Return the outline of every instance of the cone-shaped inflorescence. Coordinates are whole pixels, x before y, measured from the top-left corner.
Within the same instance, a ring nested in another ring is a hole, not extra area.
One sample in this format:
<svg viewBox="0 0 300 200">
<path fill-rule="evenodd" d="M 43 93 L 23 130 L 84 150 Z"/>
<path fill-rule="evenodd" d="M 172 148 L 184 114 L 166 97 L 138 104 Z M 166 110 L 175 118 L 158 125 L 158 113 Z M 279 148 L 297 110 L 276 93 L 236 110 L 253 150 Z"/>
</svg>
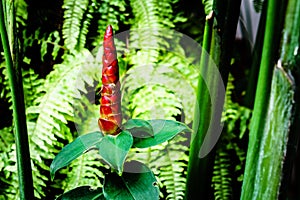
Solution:
<svg viewBox="0 0 300 200">
<path fill-rule="evenodd" d="M 116 50 L 114 42 L 113 34 L 113 30 L 111 25 L 109 25 L 105 32 L 103 44 L 104 51 L 102 61 L 103 61 L 102 78 L 102 84 L 100 104 L 100 117 L 98 121 L 99 126 L 101 130 L 104 134 L 116 135 L 121 131 L 120 127 L 122 122 L 121 103 L 121 98 L 119 76 L 119 69 Z"/>
</svg>

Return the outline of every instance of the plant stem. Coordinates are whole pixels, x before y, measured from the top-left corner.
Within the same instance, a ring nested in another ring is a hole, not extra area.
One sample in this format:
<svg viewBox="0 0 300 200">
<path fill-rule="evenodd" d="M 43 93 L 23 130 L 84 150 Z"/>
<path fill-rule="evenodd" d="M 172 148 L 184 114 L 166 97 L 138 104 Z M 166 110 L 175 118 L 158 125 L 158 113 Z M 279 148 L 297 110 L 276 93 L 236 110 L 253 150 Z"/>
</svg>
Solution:
<svg viewBox="0 0 300 200">
<path fill-rule="evenodd" d="M 196 103 L 193 125 L 194 134 L 191 142 L 186 189 L 186 199 L 196 199 L 200 197 L 204 199 L 211 199 L 212 196 L 210 183 L 211 181 L 215 151 L 214 146 L 218 139 L 221 133 L 221 117 L 225 95 L 225 87 L 228 77 L 228 72 L 235 35 L 239 13 L 241 0 L 234 1 L 217 1 L 215 16 L 206 21 L 203 40 L 203 51 L 201 55 L 200 66 L 200 75 L 198 82 L 197 98 Z M 205 52 L 209 52 L 208 56 Z"/>
<path fill-rule="evenodd" d="M 281 185 L 280 188 L 279 199 L 286 199 L 288 188 L 289 190 L 289 182 L 294 161 L 296 157 L 297 148 L 299 141 L 300 123 L 299 125 L 300 117 L 300 64 L 300 56 L 299 51 L 300 41 L 300 0 L 290 0 L 288 3 L 285 20 L 282 39 L 281 52 L 280 61 L 281 59 L 282 66 L 285 71 L 290 74 L 292 80 L 295 84 L 295 88 L 293 88 L 294 94 L 295 95 L 292 113 L 293 115 L 290 120 L 284 119 L 291 124 L 289 129 L 288 138 L 288 142 L 286 145 L 287 150 L 286 157 L 281 158 L 284 163 L 282 171 Z M 299 190 L 296 190 L 296 199 L 300 199 Z M 296 173 L 299 173 L 299 168 L 295 167 Z M 298 52 L 295 52 L 296 49 Z"/>
<path fill-rule="evenodd" d="M 245 98 L 244 102 L 247 107 L 251 109 L 253 109 L 254 102 L 257 85 L 259 68 L 261 60 L 262 49 L 265 29 L 266 19 L 266 5 L 267 1 L 264 1 L 263 6 L 261 13 L 260 21 L 259 22 L 258 33 L 255 40 L 255 43 L 251 58 L 252 58 L 250 71 L 249 78 L 247 86 Z"/>
<path fill-rule="evenodd" d="M 207 184 L 203 184 L 200 180 L 199 182 L 199 177 L 207 175 L 207 160 L 204 158 L 199 160 L 199 152 L 205 136 L 202 132 L 207 131 L 207 125 L 204 129 L 205 122 L 204 124 L 202 118 L 206 116 L 204 115 L 210 113 L 210 106 L 208 106 L 210 103 L 210 97 L 208 93 L 207 88 L 205 88 L 205 83 L 202 77 L 200 75 L 198 82 L 198 88 L 196 96 L 197 97 L 197 101 L 199 108 L 199 112 L 197 107 L 195 110 L 193 126 L 193 130 L 196 131 L 193 135 L 192 142 L 190 147 L 189 156 L 188 172 L 187 177 L 186 192 L 185 199 L 193 199 L 196 195 L 196 193 L 203 194 L 207 189 Z M 210 48 L 213 25 L 213 18 L 206 21 L 203 40 L 203 51 L 201 55 L 200 66 L 201 75 L 203 76 L 207 73 L 208 57 L 204 51 L 209 51 Z M 198 112 L 201 116 L 197 116 Z M 205 96 L 207 98 L 201 98 Z M 202 170 L 199 170 L 201 166 Z M 210 115 L 206 117 L 209 118 Z"/>
<path fill-rule="evenodd" d="M 12 61 L 12 52 L 18 53 L 12 44 L 10 49 L 9 41 L 5 24 L 4 13 L 3 8 L 4 4 L 1 0 L 0 9 L 0 30 L 3 48 L 6 62 L 6 66 L 9 79 L 9 83 L 12 95 L 13 113 L 14 129 L 16 146 L 17 160 L 18 174 L 20 195 L 20 199 L 25 200 L 34 199 L 33 190 L 33 186 L 31 165 L 30 158 L 26 120 L 23 90 L 21 71 L 18 67 L 18 60 Z M 11 32 L 15 33 L 15 29 L 12 29 Z M 14 3 L 12 0 L 11 4 L 12 8 Z"/>
<path fill-rule="evenodd" d="M 280 176 L 279 170 L 281 161 L 278 160 L 284 151 L 285 140 L 288 135 L 282 126 L 288 124 L 285 119 L 289 119 L 290 106 L 292 93 L 290 93 L 291 85 L 286 73 L 280 67 L 274 70 L 272 87 L 271 88 L 272 74 L 278 55 L 277 50 L 279 46 L 283 15 L 285 11 L 285 5 L 284 1 L 267 1 L 267 9 L 265 33 L 262 52 L 262 59 L 260 64 L 260 68 L 255 99 L 253 114 L 250 130 L 249 141 L 244 178 L 242 189 L 241 200 L 258 199 L 278 199 L 272 195 L 277 195 L 278 183 Z M 285 93 L 287 97 L 280 98 Z"/>
</svg>

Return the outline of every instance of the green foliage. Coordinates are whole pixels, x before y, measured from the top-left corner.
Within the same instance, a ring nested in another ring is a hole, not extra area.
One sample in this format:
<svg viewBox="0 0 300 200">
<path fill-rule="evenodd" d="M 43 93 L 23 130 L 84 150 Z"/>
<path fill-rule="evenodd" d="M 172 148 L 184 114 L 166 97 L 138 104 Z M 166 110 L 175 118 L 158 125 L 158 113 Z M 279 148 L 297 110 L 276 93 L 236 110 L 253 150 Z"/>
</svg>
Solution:
<svg viewBox="0 0 300 200">
<path fill-rule="evenodd" d="M 160 167 L 159 169 L 160 171 L 158 176 L 163 185 L 166 189 L 167 194 L 166 199 L 184 199 L 184 193 L 186 181 L 185 175 L 186 175 L 185 171 L 187 167 L 186 163 L 188 160 L 187 156 L 185 154 L 181 154 L 182 157 L 175 160 L 174 158 L 171 159 L 172 154 L 176 152 L 174 148 L 173 150 L 166 152 L 170 155 L 166 156 L 165 157 L 165 164 Z"/>
<path fill-rule="evenodd" d="M 28 5 L 27 4 L 25 0 L 15 0 L 17 1 L 13 1 L 15 2 L 16 16 L 16 20 L 17 24 L 19 24 L 23 26 L 26 26 L 26 21 L 28 17 L 27 8 Z"/>
<path fill-rule="evenodd" d="M 38 78 L 38 75 L 31 70 L 23 72 L 23 80 L 25 99 L 27 107 L 27 115 L 30 145 L 31 158 L 33 163 L 33 178 L 35 186 L 35 196 L 41 198 L 46 195 L 45 190 L 51 176 L 44 174 L 49 174 L 49 167 L 46 163 L 53 159 L 55 154 L 60 150 L 65 143 L 73 140 L 74 136 L 69 126 L 69 122 L 74 122 L 73 100 L 78 92 L 74 86 L 78 86 L 78 88 L 84 88 L 85 84 L 91 84 L 96 75 L 77 78 L 77 74 L 81 69 L 84 64 L 91 67 L 86 68 L 86 74 L 90 74 L 87 71 L 96 68 L 93 58 L 88 51 L 82 51 L 75 61 L 73 56 L 67 56 L 64 63 L 55 66 L 53 71 L 47 76 L 45 81 Z M 7 197 L 18 194 L 15 186 L 17 183 L 15 156 L 15 152 L 13 140 L 9 140 L 8 149 L 1 155 L 9 158 L 7 163 L 2 164 L 1 173 L 10 174 L 11 180 L 7 184 L 10 189 L 5 190 Z M 85 183 L 95 177 L 89 174 L 94 169 L 90 167 L 81 175 L 88 178 L 82 178 L 80 182 L 76 181 L 72 181 L 78 170 L 86 166 L 95 165 L 89 157 L 76 163 L 71 167 L 72 171 L 68 173 L 70 182 L 69 184 L 56 182 L 53 187 L 75 187 L 71 183 L 76 184 Z M 14 135 L 11 131 L 3 136 L 7 139 L 9 134 Z"/>
<path fill-rule="evenodd" d="M 16 195 L 15 193 L 14 186 L 18 183 L 17 176 L 14 175 L 14 171 L 13 164 L 10 158 L 12 157 L 15 158 L 15 155 L 11 154 L 12 149 L 12 145 L 14 141 L 14 136 L 12 131 L 12 127 L 6 127 L 2 129 L 0 129 L 0 156 L 1 160 L 0 165 L 0 182 L 1 186 L 0 191 L 0 199 L 14 199 Z"/>
<path fill-rule="evenodd" d="M 103 193 L 106 199 L 125 199 L 132 200 L 139 199 L 152 200 L 158 199 L 159 195 L 159 190 L 156 184 L 156 179 L 152 171 L 148 167 L 143 164 L 136 161 L 126 163 L 126 168 L 130 170 L 134 169 L 134 171 L 125 171 L 121 177 L 114 173 L 108 174 L 105 177 L 103 191 Z"/>
<path fill-rule="evenodd" d="M 9 87 L 8 78 L 5 66 L 5 62 L 2 62 L 0 65 L 0 73 L 1 71 L 0 75 L 1 85 L 0 97 L 1 99 L 5 99 L 9 101 L 11 101 L 10 89 Z"/>
<path fill-rule="evenodd" d="M 50 181 L 49 166 L 54 157 L 62 148 L 66 144 L 72 141 L 81 134 L 98 130 L 97 120 L 98 116 L 97 95 L 101 71 L 101 57 L 97 54 L 95 59 L 85 48 L 97 47 L 101 49 L 102 36 L 107 25 L 111 24 L 116 32 L 132 29 L 124 42 L 116 41 L 118 50 L 123 98 L 122 103 L 125 120 L 132 118 L 151 119 L 155 118 L 174 119 L 181 118 L 184 123 L 191 123 L 193 119 L 195 92 L 199 73 L 196 67 L 193 49 L 184 50 L 180 44 L 182 37 L 169 29 L 177 28 L 175 24 L 187 21 L 181 14 L 173 11 L 180 0 L 132 0 L 128 1 L 110 0 L 99 1 L 95 0 L 64 0 L 63 5 L 61 21 L 57 20 L 57 29 L 46 32 L 44 27 L 32 30 L 26 28 L 29 28 L 27 5 L 25 1 L 17 0 L 17 20 L 20 30 L 21 52 L 25 56 L 22 65 L 30 69 L 23 70 L 24 89 L 27 111 L 27 115 L 35 192 L 35 196 L 40 199 L 44 199 L 50 195 L 52 197 L 79 186 L 87 185 L 95 187 L 102 187 L 104 172 L 109 168 L 100 162 L 101 156 L 91 150 L 73 161 L 68 167 L 61 169 L 53 182 Z M 172 199 L 183 199 L 185 189 L 187 161 L 187 135 L 181 134 L 170 141 L 158 146 L 144 149 L 133 148 L 129 154 L 129 160 L 140 160 L 153 170 L 161 189 L 166 192 L 161 194 L 161 198 Z M 18 196 L 16 185 L 17 181 L 12 127 L 0 129 L 0 140 L 1 155 L 0 168 L 1 198 L 14 199 Z M 237 104 L 231 102 L 225 115 L 228 132 L 233 132 L 239 123 L 242 134 L 247 131 L 249 112 L 239 108 Z M 5 73 L 1 69 L 1 99 L 10 100 Z M 51 63 L 48 67 L 50 72 L 44 80 L 40 78 L 40 66 L 47 62 Z M 218 155 L 216 161 L 216 173 L 224 163 L 227 169 L 227 157 Z M 232 150 L 244 160 L 244 154 L 242 150 L 238 149 L 238 145 L 221 147 L 228 151 Z M 229 143 L 239 137 L 230 136 L 223 140 Z M 224 175 L 216 174 L 215 185 L 223 183 L 218 180 Z M 31 52 L 33 48 L 38 49 L 36 55 Z M 227 188 L 219 188 L 220 193 Z"/>
<path fill-rule="evenodd" d="M 125 169 L 123 174 L 123 166 L 128 153 L 132 146 L 133 147 L 146 148 L 152 146 L 156 146 L 166 142 L 174 137 L 178 134 L 184 132 L 190 132 L 190 129 L 185 125 L 176 121 L 164 120 L 153 120 L 145 121 L 136 119 L 128 121 L 124 126 L 122 131 L 116 135 L 102 135 L 99 131 L 82 135 L 78 137 L 72 142 L 65 146 L 54 159 L 50 167 L 51 178 L 53 178 L 56 171 L 66 166 L 90 149 L 94 146 L 98 149 L 101 157 L 112 169 L 118 173 L 122 180 L 128 178 L 131 180 L 135 173 L 138 176 L 133 179 L 142 179 L 143 175 L 142 174 L 138 175 L 136 171 L 130 176 Z M 162 170 L 168 170 L 169 172 L 165 173 L 162 173 L 162 179 L 168 191 L 171 197 L 183 195 L 183 190 L 185 183 L 185 179 L 179 175 L 175 175 L 178 179 L 174 180 L 169 177 L 170 171 L 169 166 L 163 166 Z M 119 193 L 124 193 L 125 196 L 136 196 L 143 195 L 143 192 L 133 192 L 130 188 L 129 195 L 127 189 L 122 189 Z M 110 177 L 107 181 L 106 175 L 104 182 L 110 182 L 110 185 L 114 186 L 120 184 L 120 178 L 114 178 Z M 171 168 L 174 168 L 174 172 L 183 173 L 183 165 L 178 166 L 172 164 Z M 140 131 L 144 132 L 145 130 L 150 132 L 147 138 L 140 135 Z M 135 190 L 136 184 L 128 184 L 126 180 L 125 183 L 129 187 Z M 117 191 L 113 192 L 110 188 L 109 190 L 112 196 L 119 195 Z M 105 186 L 104 187 L 104 195 L 108 196 Z M 144 191 L 145 192 L 150 192 L 150 188 Z M 137 169 L 135 168 L 127 168 L 127 170 Z M 142 180 L 140 184 L 144 184 Z"/>
<path fill-rule="evenodd" d="M 122 175 L 123 169 L 123 165 L 127 156 L 128 153 L 133 143 L 133 138 L 130 132 L 123 130 L 117 135 L 105 135 L 102 140 L 98 143 L 97 142 L 96 146 L 99 150 L 99 153 L 105 162 L 110 165 L 112 169 L 117 171 L 116 172 L 120 175 Z"/>
<path fill-rule="evenodd" d="M 23 70 L 22 72 L 23 82 L 24 95 L 25 101 L 25 107 L 27 108 L 33 105 L 35 105 L 35 99 L 37 99 L 40 95 L 39 87 L 40 88 L 43 86 L 44 82 L 44 80 L 39 78 L 37 74 L 31 69 L 27 70 Z"/>
<path fill-rule="evenodd" d="M 156 66 L 148 65 L 137 65 L 129 69 L 124 83 L 124 91 L 131 99 L 124 99 L 122 102 L 131 114 L 130 118 L 140 118 L 147 119 L 156 118 L 173 119 L 177 116 L 181 116 L 185 123 L 190 123 L 192 120 L 195 96 L 196 80 L 199 74 L 193 64 L 187 63 L 188 59 L 184 59 L 184 55 L 176 55 L 175 53 L 169 52 Z"/>
<path fill-rule="evenodd" d="M 22 77 L 24 93 L 25 105 L 25 107 L 30 107 L 28 106 L 34 105 L 34 101 L 38 96 L 39 98 L 39 93 L 38 88 L 42 86 L 43 84 L 43 80 L 39 78 L 37 74 L 31 69 L 27 70 L 22 70 Z M 11 98 L 10 89 L 8 83 L 8 78 L 6 70 L 4 67 L 5 66 L 5 62 L 1 64 L 0 69 L 2 72 L 1 80 L 2 78 L 2 89 L 0 97 L 7 99 L 7 100 L 10 104 L 12 100 Z"/>
<path fill-rule="evenodd" d="M 160 1 L 154 0 L 133 0 L 131 3 L 132 11 L 135 18 L 131 20 L 132 28 L 132 32 L 130 38 L 130 46 L 134 52 L 131 56 L 131 64 L 139 66 L 142 64 L 146 66 L 149 65 L 156 65 L 158 61 L 161 49 L 168 48 L 169 45 L 166 40 L 168 38 L 172 38 L 173 34 L 170 34 L 169 29 L 174 27 L 174 23 L 172 6 L 174 2 L 167 0 Z M 136 50 L 141 48 L 141 50 Z"/>
<path fill-rule="evenodd" d="M 97 20 L 97 33 L 96 37 L 93 38 L 93 43 L 92 41 L 93 46 L 97 46 L 101 43 L 103 38 L 98 36 L 103 36 L 106 28 L 108 24 L 112 25 L 112 26 L 116 33 L 119 29 L 122 23 L 126 23 L 126 18 L 129 15 L 126 10 L 126 1 L 114 0 L 105 0 L 99 1 L 93 0 L 94 5 L 95 3 L 94 14 L 94 19 Z"/>
<path fill-rule="evenodd" d="M 232 182 L 230 167 L 230 157 L 228 153 L 222 149 L 218 149 L 216 153 L 215 161 L 214 166 L 213 176 L 212 180 L 214 189 L 215 190 L 214 194 L 216 200 L 227 200 L 232 199 L 232 191 L 231 180 Z"/>
<path fill-rule="evenodd" d="M 212 0 L 202 0 L 202 2 L 204 6 L 204 8 L 206 15 L 211 14 L 209 13 L 213 12 L 213 5 L 214 1 Z"/>
<path fill-rule="evenodd" d="M 59 32 L 57 31 L 53 31 L 55 32 L 51 32 L 48 37 L 42 40 L 39 41 L 43 42 L 41 44 L 41 57 L 42 61 L 44 60 L 44 56 L 48 53 L 48 50 L 49 44 L 53 46 L 53 48 L 51 54 L 54 60 L 57 58 L 59 51 L 62 47 L 59 44 L 61 37 L 60 39 Z"/>
<path fill-rule="evenodd" d="M 131 152 L 129 153 L 128 160 L 137 160 L 145 164 L 151 168 L 156 176 L 161 190 L 165 189 L 167 193 L 165 197 L 163 193 L 160 194 L 162 198 L 173 199 L 183 199 L 184 195 L 186 177 L 185 171 L 187 167 L 188 156 L 185 154 L 188 148 L 185 144 L 187 139 L 185 134 L 180 134 L 169 141 L 159 145 L 149 148 L 140 149 L 140 148 L 131 149 Z"/>
<path fill-rule="evenodd" d="M 216 199 L 232 199 L 234 194 L 233 182 L 236 181 L 241 183 L 243 177 L 242 175 L 242 171 L 244 167 L 246 154 L 244 149 L 240 145 L 241 139 L 245 138 L 244 137 L 245 133 L 249 131 L 249 123 L 251 115 L 251 111 L 248 109 L 239 105 L 239 104 L 232 101 L 232 97 L 234 89 L 233 81 L 234 81 L 233 77 L 229 75 L 226 93 L 225 110 L 222 119 L 225 124 L 217 149 L 215 157 L 212 181 L 212 186 L 214 190 L 214 194 Z M 232 165 L 233 162 L 236 165 Z"/>
<path fill-rule="evenodd" d="M 93 0 L 82 0 L 78 1 L 74 0 L 65 0 L 63 5 L 64 11 L 64 20 L 62 33 L 64 41 L 65 46 L 69 51 L 80 50 L 86 46 L 86 41 L 90 39 L 92 46 L 98 46 L 102 40 L 102 36 L 107 25 L 111 24 L 116 32 L 119 28 L 120 21 L 124 21 L 126 15 L 125 1 L 111 0 L 105 0 L 101 1 Z M 97 26 L 96 30 L 92 27 L 90 27 L 92 22 L 92 25 Z M 91 38 L 87 38 L 88 34 Z M 98 23 L 94 23 L 95 20 Z"/>
<path fill-rule="evenodd" d="M 55 157 L 50 166 L 50 171 L 52 179 L 53 179 L 56 172 L 58 170 L 69 165 L 72 161 L 76 159 L 88 150 L 93 146 L 94 146 L 101 141 L 103 137 L 102 133 L 98 131 L 99 132 L 94 132 L 85 134 L 78 137 L 71 143 L 65 146 L 56 157 Z"/>
<path fill-rule="evenodd" d="M 90 10 L 89 4 L 89 0 L 65 0 L 63 8 L 65 9 L 64 16 L 64 18 L 63 31 L 62 31 L 65 44 L 66 48 L 72 52 L 74 50 L 80 50 L 85 44 L 85 37 L 87 33 L 90 22 L 91 16 L 89 12 Z"/>
<path fill-rule="evenodd" d="M 12 198 L 16 198 L 18 194 L 17 188 L 14 186 L 18 184 L 17 174 L 16 173 L 17 169 L 16 162 L 16 151 L 14 143 L 14 135 L 13 131 L 11 127 L 5 128 L 0 130 L 2 139 L 4 145 L 5 143 L 5 148 L 3 147 L 0 152 L 2 157 L 7 159 L 2 159 L 0 172 L 4 174 L 4 176 L 7 180 L 3 181 L 3 188 L 7 189 L 3 192 L 3 196 L 10 199 Z M 29 70 L 22 70 L 24 92 L 25 106 L 27 107 L 33 104 L 34 99 L 38 97 L 38 87 L 41 87 L 43 84 L 43 80 L 39 79 L 37 74 L 35 74 L 33 70 L 29 69 Z M 33 173 L 38 176 L 34 176 L 34 180 L 37 185 L 37 190 L 42 191 L 41 185 L 44 185 L 43 181 L 47 179 L 45 176 L 40 174 L 37 166 L 41 164 L 38 161 L 36 166 L 33 167 Z M 3 89 L 3 94 L 2 98 L 5 98 L 11 105 L 11 95 L 9 91 L 8 80 L 7 74 L 5 69 L 3 69 L 4 80 L 3 83 L 4 88 Z M 31 129 L 31 123 L 28 123 L 28 128 Z"/>
<path fill-rule="evenodd" d="M 190 102 L 186 104 L 182 99 L 190 95 L 192 100 L 195 83 L 191 77 L 198 76 L 193 71 L 194 67 L 189 65 L 190 70 L 186 70 L 186 59 L 183 51 L 179 50 L 183 54 L 175 58 L 170 54 L 160 52 L 162 48 L 170 47 L 170 38 L 176 38 L 171 42 L 177 44 L 181 38 L 168 35 L 164 28 L 174 28 L 174 23 L 186 20 L 179 15 L 173 15 L 173 6 L 178 1 L 130 1 L 133 16 L 128 23 L 124 17 L 130 17 L 127 2 L 115 0 L 105 0 L 100 2 L 95 0 L 87 1 L 64 0 L 63 5 L 63 20 L 61 25 L 62 29 L 46 32 L 43 27 L 31 31 L 27 29 L 28 25 L 28 6 L 25 1 L 16 1 L 18 27 L 22 33 L 20 48 L 24 56 L 23 65 L 28 67 L 37 67 L 35 61 L 48 62 L 49 57 L 46 55 L 51 55 L 53 60 L 59 60 L 58 64 L 54 64 L 53 71 L 44 79 L 40 79 L 36 69 L 23 70 L 23 82 L 27 113 L 27 124 L 29 131 L 30 148 L 33 167 L 33 175 L 35 190 L 35 196 L 42 199 L 46 196 L 51 195 L 49 190 L 61 188 L 55 192 L 61 192 L 82 185 L 101 186 L 98 180 L 104 177 L 102 173 L 98 168 L 103 166 L 99 161 L 99 156 L 94 156 L 89 152 L 80 158 L 73 161 L 68 168 L 61 170 L 55 182 L 50 182 L 49 169 L 49 163 L 63 146 L 73 140 L 77 135 L 72 127 L 72 123 L 76 124 L 79 135 L 89 130 L 94 131 L 97 126 L 98 106 L 90 103 L 88 86 L 94 90 L 98 87 L 97 83 L 100 79 L 101 65 L 101 57 L 95 59 L 82 47 L 89 46 L 99 46 L 105 27 L 111 23 L 117 32 L 123 23 L 139 29 L 130 37 L 130 46 L 135 47 L 142 47 L 146 41 L 149 46 L 156 44 L 157 48 L 147 53 L 148 49 L 141 50 L 135 49 L 129 53 L 126 58 L 120 58 L 120 67 L 125 70 L 128 63 L 130 68 L 139 67 L 142 60 L 141 54 L 155 58 L 153 63 L 158 66 L 162 63 L 167 69 L 160 67 L 156 73 L 158 79 L 161 72 L 166 82 L 161 84 L 155 84 L 149 89 L 146 85 L 138 86 L 133 79 L 140 74 L 129 74 L 123 87 L 127 89 L 126 84 L 134 86 L 124 98 L 129 98 L 130 106 L 129 117 L 136 116 L 144 118 L 151 118 L 158 117 L 172 119 L 182 114 L 182 110 L 186 110 L 187 119 L 191 121 L 190 113 L 194 104 Z M 7 134 L 1 134 L 7 141 L 6 146 L 1 154 L 5 161 L 0 164 L 1 168 L 0 172 L 8 179 L 0 179 L 6 183 L 3 187 L 5 198 L 12 199 L 18 196 L 16 187 L 17 181 L 12 129 L 0 129 Z M 168 192 L 174 196 L 184 196 L 177 191 L 183 191 L 184 185 L 183 167 L 180 161 L 175 162 L 171 155 L 177 155 L 177 151 L 188 150 L 183 145 L 177 144 L 176 148 L 169 148 L 169 161 L 164 164 L 161 170 L 168 170 L 169 165 L 174 170 L 173 174 L 177 174 L 175 178 L 165 173 L 163 181 L 167 183 Z M 182 90 L 179 97 L 175 84 L 185 84 L 178 80 L 182 75 L 192 86 L 190 91 Z M 9 100 L 9 91 L 5 75 L 2 69 L 1 98 Z M 144 101 L 155 94 L 154 102 L 157 106 L 154 110 L 164 110 L 164 115 L 153 115 L 151 102 Z M 140 28 L 161 28 L 157 34 L 149 29 L 146 35 Z M 119 50 L 126 50 L 125 44 L 118 42 Z M 33 48 L 39 48 L 38 55 L 30 54 Z M 96 31 L 90 26 L 98 23 Z M 163 84 L 171 84 L 174 88 L 168 88 Z M 148 65 L 154 60 L 146 58 Z M 179 180 L 181 187 L 174 187 Z M 180 76 L 176 71 L 181 71 Z M 79 73 L 86 76 L 78 76 Z M 187 157 L 181 153 L 181 157 Z M 157 44 L 152 42 L 158 40 Z M 73 56 L 67 53 L 72 52 Z M 174 48 L 179 49 L 179 45 Z M 142 99 L 146 104 L 142 104 Z M 146 11 L 147 15 L 142 11 Z"/>
<path fill-rule="evenodd" d="M 91 150 L 72 162 L 69 167 L 67 171 L 63 172 L 67 174 L 67 178 L 64 182 L 64 191 L 68 191 L 75 188 L 76 187 L 83 186 L 87 185 L 93 187 L 93 188 L 102 187 L 102 181 L 104 177 L 104 172 L 102 171 L 108 170 L 108 166 L 107 166 L 100 162 L 101 157 L 100 156 L 96 151 Z"/>
</svg>

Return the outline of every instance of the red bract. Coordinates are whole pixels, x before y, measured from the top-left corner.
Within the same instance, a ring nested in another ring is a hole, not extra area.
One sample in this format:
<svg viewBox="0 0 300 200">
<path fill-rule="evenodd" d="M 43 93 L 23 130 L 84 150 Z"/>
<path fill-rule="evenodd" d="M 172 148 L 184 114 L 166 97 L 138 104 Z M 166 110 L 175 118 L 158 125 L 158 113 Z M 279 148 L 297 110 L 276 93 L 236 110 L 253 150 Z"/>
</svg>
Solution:
<svg viewBox="0 0 300 200">
<path fill-rule="evenodd" d="M 100 117 L 98 121 L 99 127 L 104 134 L 117 135 L 121 130 L 120 128 L 122 123 L 121 102 L 121 98 L 119 78 L 119 69 L 116 51 L 113 35 L 113 30 L 110 24 L 105 31 L 103 45 L 104 51 L 102 59 L 103 64 L 102 75 L 102 84 L 100 104 Z"/>
</svg>

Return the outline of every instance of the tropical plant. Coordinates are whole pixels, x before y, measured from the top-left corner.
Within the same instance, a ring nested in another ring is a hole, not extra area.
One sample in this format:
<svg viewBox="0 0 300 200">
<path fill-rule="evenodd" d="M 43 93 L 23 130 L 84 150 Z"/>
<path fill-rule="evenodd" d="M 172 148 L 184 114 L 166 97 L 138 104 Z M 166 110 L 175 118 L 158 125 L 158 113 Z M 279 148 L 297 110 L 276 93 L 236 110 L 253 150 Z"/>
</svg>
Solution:
<svg viewBox="0 0 300 200">
<path fill-rule="evenodd" d="M 104 180 L 118 180 L 119 175 L 111 173 L 111 167 L 103 162 L 103 158 L 92 148 L 57 172 L 53 181 L 49 173 L 51 161 L 65 146 L 73 141 L 80 142 L 87 132 L 98 136 L 98 126 L 102 62 L 102 37 L 108 24 L 116 30 L 115 41 L 120 77 L 122 125 L 137 117 L 143 125 L 155 118 L 180 121 L 195 129 L 193 135 L 180 133 L 171 140 L 155 146 L 144 148 L 131 147 L 126 158 L 134 166 L 136 160 L 145 164 L 140 168 L 151 170 L 159 187 L 161 199 L 185 199 L 201 196 L 211 199 L 228 199 L 285 198 L 289 189 L 289 195 L 296 193 L 290 185 L 291 180 L 299 180 L 299 170 L 293 163 L 298 139 L 299 93 L 299 1 L 279 2 L 256 0 L 248 3 L 261 15 L 255 44 L 251 52 L 240 46 L 247 38 L 238 41 L 234 40 L 240 5 L 240 1 L 227 1 L 211 0 L 186 2 L 182 0 L 78 0 L 69 0 L 50 2 L 17 0 L 0 2 L 3 9 L 2 37 L 6 34 L 8 45 L 2 41 L 3 56 L 0 62 L 0 168 L 0 199 L 15 199 L 24 196 L 24 191 L 15 186 L 25 180 L 17 173 L 20 151 L 14 131 L 18 125 L 27 127 L 31 162 L 34 195 L 36 199 L 54 199 L 60 195 L 73 199 L 71 190 L 77 187 L 77 197 L 82 197 L 93 191 L 91 195 L 102 193 Z M 23 88 L 23 95 L 26 119 L 14 122 L 16 110 L 13 105 L 14 97 L 10 85 L 10 74 L 22 80 L 17 89 Z M 211 121 L 217 127 L 223 126 L 222 133 L 215 147 L 204 152 L 210 154 L 199 159 L 201 144 L 208 144 L 211 134 L 205 134 Z M 218 79 L 211 68 L 213 60 L 221 75 L 225 87 L 222 93 L 216 85 Z M 217 116 L 212 115 L 215 111 L 214 94 L 222 94 L 215 105 L 221 105 Z M 17 73 L 7 70 L 10 64 L 8 49 Z M 245 27 L 249 27 L 246 20 L 240 22 Z M 208 54 L 201 53 L 199 43 Z M 267 157 L 271 151 L 278 157 Z M 29 179 L 28 195 L 32 196 Z M 276 131 L 271 131 L 267 127 L 277 127 Z M 293 167 L 296 175 L 289 176 Z M 269 163 L 278 168 L 269 168 Z M 268 48 L 267 44 L 277 46 Z"/>
<path fill-rule="evenodd" d="M 189 128 L 184 124 L 174 121 L 158 119 L 151 120 L 131 119 L 122 125 L 121 100 L 119 76 L 119 69 L 112 28 L 109 24 L 105 32 L 103 44 L 103 55 L 102 82 L 100 104 L 100 117 L 98 121 L 100 131 L 84 134 L 63 148 L 53 161 L 50 167 L 51 175 L 53 178 L 56 171 L 65 166 L 90 149 L 95 146 L 103 160 L 111 167 L 114 172 L 105 174 L 102 192 L 86 191 L 86 198 L 91 198 L 120 199 L 134 199 L 138 198 L 147 199 L 157 199 L 159 194 L 154 175 L 148 167 L 141 163 L 132 161 L 128 163 L 124 163 L 131 147 L 142 148 L 152 147 L 165 142 L 182 132 L 188 132 Z M 76 188 L 58 198 L 67 198 L 71 195 L 80 194 L 83 188 Z M 164 182 L 168 190 L 170 181 L 166 179 Z M 174 197 L 181 194 L 179 190 L 179 194 L 174 194 L 168 195 Z M 175 185 L 169 189 L 176 192 Z M 123 171 L 125 166 L 130 171 Z"/>
</svg>

